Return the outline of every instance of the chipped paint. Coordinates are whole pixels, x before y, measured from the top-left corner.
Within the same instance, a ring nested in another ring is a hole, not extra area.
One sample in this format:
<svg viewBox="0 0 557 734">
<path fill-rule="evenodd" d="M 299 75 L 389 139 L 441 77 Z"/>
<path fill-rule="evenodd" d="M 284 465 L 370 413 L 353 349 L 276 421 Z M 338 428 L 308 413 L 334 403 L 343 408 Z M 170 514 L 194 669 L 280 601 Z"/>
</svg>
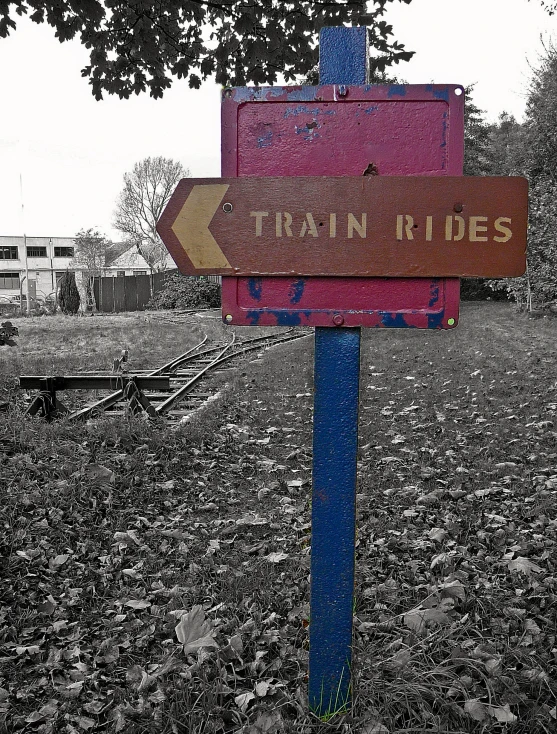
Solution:
<svg viewBox="0 0 557 734">
<path fill-rule="evenodd" d="M 427 329 L 440 329 L 445 328 L 443 321 L 445 314 L 443 311 L 436 313 L 432 313 L 428 314 L 427 321 Z"/>
<path fill-rule="evenodd" d="M 411 324 L 406 321 L 407 314 L 402 312 L 398 312 L 396 313 L 385 313 L 382 317 L 382 326 L 389 328 L 416 328 L 415 324 Z"/>
<path fill-rule="evenodd" d="M 433 94 L 434 98 L 442 100 L 446 102 L 449 102 L 449 91 L 448 87 L 443 88 L 445 89 L 434 89 Z"/>
<path fill-rule="evenodd" d="M 291 304 L 295 304 L 299 303 L 303 295 L 305 288 L 305 279 L 301 279 L 293 282 L 290 287 L 288 292 L 288 296 Z"/>
<path fill-rule="evenodd" d="M 274 130 L 270 129 L 263 135 L 257 138 L 257 148 L 263 148 L 269 147 L 272 145 L 273 137 L 273 131 Z"/>
<path fill-rule="evenodd" d="M 251 298 L 256 301 L 260 301 L 262 293 L 263 282 L 262 278 L 248 278 L 248 290 Z"/>
<path fill-rule="evenodd" d="M 428 305 L 429 308 L 433 308 L 439 301 L 440 288 L 438 280 L 432 280 L 430 286 L 430 299 Z"/>
<path fill-rule="evenodd" d="M 395 96 L 402 96 L 402 97 L 406 96 L 406 85 L 396 85 L 394 84 L 389 86 L 388 93 L 388 97 L 391 98 Z"/>
</svg>

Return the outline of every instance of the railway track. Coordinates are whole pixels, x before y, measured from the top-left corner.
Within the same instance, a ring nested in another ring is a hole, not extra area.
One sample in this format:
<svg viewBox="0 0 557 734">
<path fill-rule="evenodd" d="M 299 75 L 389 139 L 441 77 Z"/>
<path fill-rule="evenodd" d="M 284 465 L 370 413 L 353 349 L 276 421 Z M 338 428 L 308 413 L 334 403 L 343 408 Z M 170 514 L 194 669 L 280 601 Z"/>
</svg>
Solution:
<svg viewBox="0 0 557 734">
<path fill-rule="evenodd" d="M 65 377 L 20 376 L 20 387 L 41 389 L 28 410 L 31 414 L 38 413 L 49 419 L 63 413 L 68 421 L 80 421 L 92 419 L 103 414 L 123 414 L 130 409 L 136 412 L 144 411 L 153 418 L 164 417 L 169 423 L 178 423 L 214 396 L 215 388 L 209 384 L 211 377 L 226 369 L 234 368 L 234 364 L 251 352 L 261 352 L 276 345 L 306 337 L 309 335 L 292 330 L 276 335 L 268 335 L 237 342 L 235 334 L 228 343 L 208 346 L 206 337 L 194 347 L 153 371 L 135 371 L 131 374 L 83 374 Z M 94 402 L 70 413 L 56 397 L 56 390 L 75 389 L 98 389 L 102 384 L 111 392 Z"/>
</svg>

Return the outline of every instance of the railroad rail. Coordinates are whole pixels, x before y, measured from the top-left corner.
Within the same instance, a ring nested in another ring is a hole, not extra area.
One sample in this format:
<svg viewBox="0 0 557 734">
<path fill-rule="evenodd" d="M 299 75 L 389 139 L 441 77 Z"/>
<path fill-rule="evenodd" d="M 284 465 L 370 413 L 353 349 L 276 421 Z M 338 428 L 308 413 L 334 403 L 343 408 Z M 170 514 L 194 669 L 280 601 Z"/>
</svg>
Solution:
<svg viewBox="0 0 557 734">
<path fill-rule="evenodd" d="M 157 369 L 150 371 L 136 371 L 132 374 L 123 373 L 109 374 L 89 373 L 67 376 L 20 376 L 20 388 L 39 390 L 27 410 L 27 414 L 38 415 L 49 420 L 62 416 L 71 421 L 87 420 L 104 413 L 121 410 L 121 403 L 125 404 L 125 409 L 134 412 L 144 412 L 151 417 L 163 416 L 171 420 L 181 419 L 210 397 L 212 393 L 200 393 L 198 389 L 201 382 L 209 375 L 223 369 L 225 364 L 256 350 L 263 350 L 282 343 L 308 337 L 307 333 L 291 330 L 275 335 L 266 335 L 239 342 L 234 335 L 228 343 L 206 347 L 207 337 L 190 349 Z M 111 390 L 109 394 L 78 410 L 71 411 L 58 399 L 58 390 L 93 389 Z M 182 407 L 187 398 L 188 405 Z"/>
</svg>

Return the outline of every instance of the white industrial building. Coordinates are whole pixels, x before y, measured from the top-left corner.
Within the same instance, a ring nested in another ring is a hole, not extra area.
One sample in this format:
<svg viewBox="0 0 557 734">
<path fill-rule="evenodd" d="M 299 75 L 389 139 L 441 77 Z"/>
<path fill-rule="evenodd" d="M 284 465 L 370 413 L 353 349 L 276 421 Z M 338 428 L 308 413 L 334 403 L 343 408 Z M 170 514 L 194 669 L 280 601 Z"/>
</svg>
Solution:
<svg viewBox="0 0 557 734">
<path fill-rule="evenodd" d="M 0 301 L 22 294 L 43 300 L 55 293 L 57 282 L 67 269 L 76 272 L 76 278 L 79 282 L 81 268 L 74 263 L 75 243 L 73 238 L 63 237 L 42 237 L 0 236 Z M 135 247 L 117 242 L 108 253 L 106 265 L 99 274 L 105 276 L 143 275 L 150 272 L 149 265 Z"/>
</svg>

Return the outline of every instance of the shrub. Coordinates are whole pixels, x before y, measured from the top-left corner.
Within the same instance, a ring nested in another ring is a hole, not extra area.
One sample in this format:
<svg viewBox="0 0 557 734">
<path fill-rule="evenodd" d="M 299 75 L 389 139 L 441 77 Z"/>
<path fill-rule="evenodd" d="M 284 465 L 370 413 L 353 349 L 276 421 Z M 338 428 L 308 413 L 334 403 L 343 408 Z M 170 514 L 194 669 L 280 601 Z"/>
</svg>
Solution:
<svg viewBox="0 0 557 734">
<path fill-rule="evenodd" d="M 66 271 L 59 281 L 58 286 L 58 303 L 63 313 L 74 315 L 78 312 L 80 304 L 80 296 L 77 287 L 74 272 Z"/>
<path fill-rule="evenodd" d="M 463 278 L 461 281 L 461 300 L 466 301 L 482 301 L 486 300 L 499 301 L 509 301 L 507 292 L 503 290 L 494 290 L 491 286 L 491 281 L 481 278 Z"/>
<path fill-rule="evenodd" d="M 148 308 L 159 309 L 188 308 L 213 307 L 220 307 L 220 298 L 221 288 L 220 283 L 216 283 L 203 278 L 197 278 L 185 276 L 175 272 L 167 277 L 161 290 L 154 294 L 148 304 Z"/>
</svg>

